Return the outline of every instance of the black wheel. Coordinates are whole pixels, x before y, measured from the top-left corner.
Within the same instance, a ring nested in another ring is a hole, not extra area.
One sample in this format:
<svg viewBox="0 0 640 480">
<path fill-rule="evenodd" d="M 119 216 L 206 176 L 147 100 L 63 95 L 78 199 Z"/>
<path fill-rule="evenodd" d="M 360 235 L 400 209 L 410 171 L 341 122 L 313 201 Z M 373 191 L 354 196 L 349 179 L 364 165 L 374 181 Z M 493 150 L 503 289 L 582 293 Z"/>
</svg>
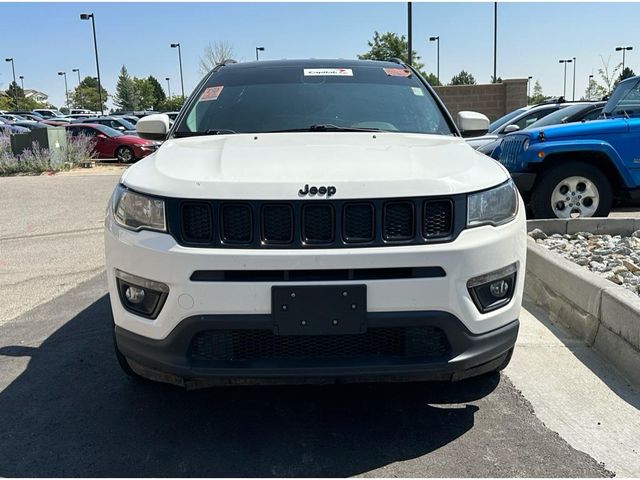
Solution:
<svg viewBox="0 0 640 480">
<path fill-rule="evenodd" d="M 579 162 L 566 162 L 550 168 L 541 172 L 531 194 L 530 206 L 536 218 L 565 218 L 588 217 L 607 217 L 613 205 L 613 193 L 611 184 L 604 172 L 594 166 Z"/>
<path fill-rule="evenodd" d="M 121 146 L 116 149 L 116 157 L 119 162 L 124 163 L 129 163 L 135 160 L 134 151 L 129 147 L 125 146 Z"/>
</svg>

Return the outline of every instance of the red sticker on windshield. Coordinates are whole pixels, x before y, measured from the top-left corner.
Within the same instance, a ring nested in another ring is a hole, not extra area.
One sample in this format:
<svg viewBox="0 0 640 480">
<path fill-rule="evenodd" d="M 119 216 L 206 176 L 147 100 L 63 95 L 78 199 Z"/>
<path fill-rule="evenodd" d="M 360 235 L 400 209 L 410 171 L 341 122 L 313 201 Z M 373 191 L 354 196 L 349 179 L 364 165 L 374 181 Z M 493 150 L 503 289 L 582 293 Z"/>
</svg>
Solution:
<svg viewBox="0 0 640 480">
<path fill-rule="evenodd" d="M 200 102 L 201 101 L 218 100 L 217 99 L 221 93 L 224 87 L 222 86 L 215 86 L 213 87 L 209 87 L 205 89 L 200 98 Z"/>
<path fill-rule="evenodd" d="M 384 68 L 385 73 L 389 76 L 402 77 L 408 77 L 411 75 L 411 71 L 409 69 L 395 68 Z"/>
</svg>

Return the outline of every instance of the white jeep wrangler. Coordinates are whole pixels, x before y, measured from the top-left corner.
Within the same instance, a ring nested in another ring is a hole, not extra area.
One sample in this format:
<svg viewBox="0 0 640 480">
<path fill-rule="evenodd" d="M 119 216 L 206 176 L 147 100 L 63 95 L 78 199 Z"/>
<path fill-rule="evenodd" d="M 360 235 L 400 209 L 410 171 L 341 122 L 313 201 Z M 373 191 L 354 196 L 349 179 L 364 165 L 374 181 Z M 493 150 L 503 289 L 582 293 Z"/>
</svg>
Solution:
<svg viewBox="0 0 640 480">
<path fill-rule="evenodd" d="M 185 105 L 171 128 L 167 115 L 150 115 L 136 125 L 140 137 L 165 141 L 158 151 L 127 169 L 115 190 L 106 214 L 106 262 L 117 357 L 126 373 L 181 385 L 378 379 L 455 380 L 504 368 L 511 356 L 518 331 L 525 265 L 526 235 L 524 206 L 507 172 L 500 164 L 468 147 L 461 134 L 477 135 L 489 126 L 485 116 L 464 111 L 455 125 L 439 98 L 415 70 L 399 62 L 311 60 L 221 64 L 205 77 Z"/>
</svg>

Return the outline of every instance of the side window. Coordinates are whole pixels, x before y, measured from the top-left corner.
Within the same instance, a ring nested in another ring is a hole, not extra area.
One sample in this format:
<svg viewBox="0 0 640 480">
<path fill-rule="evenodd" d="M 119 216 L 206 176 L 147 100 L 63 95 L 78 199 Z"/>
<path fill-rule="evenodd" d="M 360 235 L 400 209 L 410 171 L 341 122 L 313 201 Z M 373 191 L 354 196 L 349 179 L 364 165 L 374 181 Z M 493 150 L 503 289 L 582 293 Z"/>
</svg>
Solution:
<svg viewBox="0 0 640 480">
<path fill-rule="evenodd" d="M 91 128 L 86 127 L 82 127 L 84 128 L 79 129 L 79 133 L 85 136 L 90 137 L 94 137 L 97 135 L 97 131 Z"/>
<path fill-rule="evenodd" d="M 597 119 L 600 115 L 602 111 L 602 107 L 600 107 L 590 112 L 584 116 L 581 120 L 582 121 L 589 121 Z"/>
<path fill-rule="evenodd" d="M 557 110 L 557 108 L 551 108 L 547 109 L 541 109 L 524 116 L 518 121 L 514 123 L 516 125 L 522 130 L 551 113 Z"/>
<path fill-rule="evenodd" d="M 122 126 L 121 125 L 118 121 L 114 120 L 110 120 L 108 125 L 106 125 L 111 127 L 112 128 L 117 129 Z"/>
</svg>

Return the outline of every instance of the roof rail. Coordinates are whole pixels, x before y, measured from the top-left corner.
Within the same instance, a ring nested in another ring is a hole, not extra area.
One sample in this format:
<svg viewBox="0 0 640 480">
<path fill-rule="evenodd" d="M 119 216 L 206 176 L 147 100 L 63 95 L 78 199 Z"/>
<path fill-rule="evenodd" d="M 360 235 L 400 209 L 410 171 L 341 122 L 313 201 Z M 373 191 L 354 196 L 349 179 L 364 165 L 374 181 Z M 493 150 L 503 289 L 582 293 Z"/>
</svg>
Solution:
<svg viewBox="0 0 640 480">
<path fill-rule="evenodd" d="M 391 62 L 399 64 L 405 66 L 405 62 L 401 59 L 397 57 L 394 57 L 387 60 L 390 62 Z"/>
</svg>

